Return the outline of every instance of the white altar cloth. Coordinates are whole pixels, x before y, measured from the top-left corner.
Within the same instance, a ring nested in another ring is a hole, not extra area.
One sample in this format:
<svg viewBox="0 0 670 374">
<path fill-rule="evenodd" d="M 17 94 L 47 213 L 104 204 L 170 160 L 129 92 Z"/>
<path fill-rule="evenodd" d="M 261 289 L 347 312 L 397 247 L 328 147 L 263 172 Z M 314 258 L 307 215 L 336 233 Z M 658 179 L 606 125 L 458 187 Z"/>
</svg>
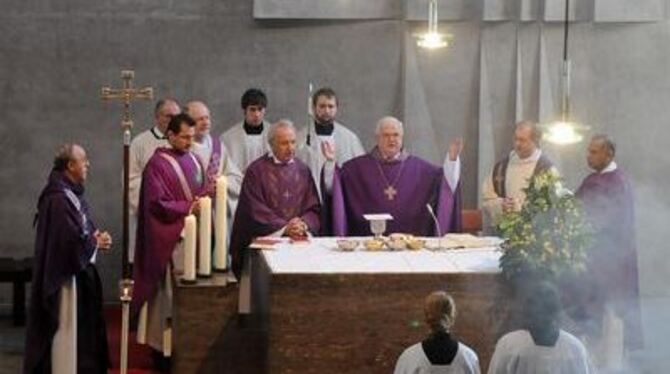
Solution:
<svg viewBox="0 0 670 374">
<path fill-rule="evenodd" d="M 275 249 L 269 250 L 262 250 L 262 255 L 273 274 L 331 274 L 380 273 L 495 273 L 499 272 L 499 260 L 501 253 L 497 247 L 489 247 L 432 251 L 424 249 L 413 251 L 409 250 L 397 251 L 367 251 L 360 248 L 352 252 L 343 252 L 337 249 L 337 238 L 329 237 L 310 238 L 309 244 L 291 244 L 287 239 L 283 239 L 281 243 L 275 244 Z M 360 240 L 365 238 L 351 238 Z"/>
</svg>

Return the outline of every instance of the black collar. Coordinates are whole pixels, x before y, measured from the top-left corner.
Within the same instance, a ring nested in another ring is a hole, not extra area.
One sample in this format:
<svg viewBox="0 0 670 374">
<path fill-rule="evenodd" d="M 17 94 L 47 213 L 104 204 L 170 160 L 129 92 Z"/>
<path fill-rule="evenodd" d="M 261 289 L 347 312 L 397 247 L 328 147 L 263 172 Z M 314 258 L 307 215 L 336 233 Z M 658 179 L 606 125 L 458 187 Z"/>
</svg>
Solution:
<svg viewBox="0 0 670 374">
<path fill-rule="evenodd" d="M 254 126 L 249 124 L 244 121 L 243 126 L 244 130 L 247 135 L 260 135 L 263 131 L 264 125 L 262 121 L 260 125 Z"/>
<path fill-rule="evenodd" d="M 430 335 L 421 343 L 424 353 L 432 365 L 450 365 L 453 361 L 458 351 L 458 341 L 453 338 L 448 332 L 435 332 Z"/>
<path fill-rule="evenodd" d="M 322 136 L 329 136 L 333 134 L 334 130 L 334 122 L 330 121 L 331 122 L 321 123 L 316 123 L 315 121 L 315 131 L 317 135 Z"/>
<path fill-rule="evenodd" d="M 156 127 L 152 127 L 150 131 L 155 138 L 159 140 L 167 139 L 168 138 L 164 135 L 160 135 L 157 131 Z"/>
</svg>

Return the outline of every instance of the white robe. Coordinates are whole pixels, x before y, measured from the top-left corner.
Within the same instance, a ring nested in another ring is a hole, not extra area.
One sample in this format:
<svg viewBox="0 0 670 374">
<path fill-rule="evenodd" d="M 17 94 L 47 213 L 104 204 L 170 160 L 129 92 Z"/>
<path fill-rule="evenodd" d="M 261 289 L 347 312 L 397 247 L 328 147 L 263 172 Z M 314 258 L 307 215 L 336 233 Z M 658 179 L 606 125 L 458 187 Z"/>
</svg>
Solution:
<svg viewBox="0 0 670 374">
<path fill-rule="evenodd" d="M 592 371 L 587 352 L 583 344 L 574 336 L 562 330 L 554 346 L 552 347 L 539 346 L 535 344 L 530 333 L 526 330 L 516 330 L 505 335 L 498 341 L 487 374 L 587 374 Z"/>
<path fill-rule="evenodd" d="M 264 121 L 262 134 L 256 135 L 247 135 L 244 130 L 242 122 L 236 124 L 221 135 L 221 140 L 224 144 L 228 152 L 230 158 L 241 172 L 244 173 L 249 165 L 254 161 L 271 150 L 267 141 L 267 136 L 269 131 L 270 123 Z"/>
<path fill-rule="evenodd" d="M 457 352 L 451 364 L 447 365 L 432 365 L 426 355 L 420 342 L 411 346 L 404 351 L 400 356 L 395 366 L 394 374 L 479 374 L 480 370 L 478 358 L 475 352 L 467 346 L 459 342 Z"/>
<path fill-rule="evenodd" d="M 326 161 L 321 148 L 321 144 L 325 142 L 329 143 L 334 146 L 336 153 L 336 161 L 338 166 L 351 159 L 366 153 L 361 142 L 355 133 L 344 126 L 337 122 L 334 123 L 334 130 L 332 134 L 328 136 L 321 136 L 316 134 L 315 125 L 313 121 L 309 126 L 305 126 L 299 130 L 297 137 L 298 148 L 297 157 L 309 167 L 316 185 L 320 197 L 321 195 L 320 185 L 321 171 Z M 307 143 L 308 136 L 310 141 L 309 146 Z"/>
<path fill-rule="evenodd" d="M 523 191 L 528 185 L 529 180 L 532 176 L 536 166 L 537 162 L 542 154 L 542 150 L 538 149 L 529 157 L 523 160 L 517 155 L 515 151 L 511 151 L 509 157 L 509 163 L 506 170 L 505 185 L 505 191 L 508 197 L 515 198 L 518 203 L 516 209 L 520 209 L 524 202 L 526 197 Z M 491 232 L 491 228 L 498 224 L 502 215 L 502 205 L 504 198 L 496 194 L 493 181 L 493 170 L 482 186 L 482 207 L 485 221 L 484 226 L 487 232 Z M 550 171 L 558 176 L 558 172 L 553 166 Z"/>
<path fill-rule="evenodd" d="M 221 160 L 217 176 L 225 175 L 227 179 L 228 203 L 228 212 L 229 218 L 233 218 L 239 197 L 243 175 L 237 166 L 231 159 L 225 146 L 222 141 L 221 148 Z M 213 150 L 212 143 L 213 139 L 208 133 L 202 143 L 194 142 L 192 146 L 191 150 L 203 164 L 204 169 L 207 170 Z M 232 225 L 232 220 L 230 219 L 227 221 Z"/>
<path fill-rule="evenodd" d="M 142 173 L 145 167 L 157 148 L 167 146 L 168 142 L 158 128 L 154 127 L 137 135 L 131 142 L 129 153 L 129 260 L 132 264 L 134 260 L 134 254 L 137 225 L 137 219 Z"/>
<path fill-rule="evenodd" d="M 51 345 L 51 360 L 52 372 L 56 374 L 77 374 L 77 317 L 78 313 L 77 308 L 77 287 L 76 276 L 73 276 L 65 282 L 59 291 L 59 303 L 58 326 Z M 97 256 L 97 249 L 90 258 L 90 263 L 94 264 Z"/>
</svg>

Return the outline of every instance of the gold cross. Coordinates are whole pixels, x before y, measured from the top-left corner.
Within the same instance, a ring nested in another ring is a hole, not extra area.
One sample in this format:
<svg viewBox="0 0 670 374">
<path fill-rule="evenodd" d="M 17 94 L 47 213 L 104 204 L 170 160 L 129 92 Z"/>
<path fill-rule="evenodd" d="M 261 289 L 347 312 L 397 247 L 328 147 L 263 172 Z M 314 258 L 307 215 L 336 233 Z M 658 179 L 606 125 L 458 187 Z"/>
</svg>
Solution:
<svg viewBox="0 0 670 374">
<path fill-rule="evenodd" d="M 110 100 L 117 99 L 121 100 L 124 106 L 124 110 L 121 125 L 124 130 L 128 130 L 133 127 L 133 122 L 131 118 L 130 106 L 132 101 L 138 99 L 153 99 L 153 90 L 151 87 L 139 88 L 133 88 L 134 70 L 123 70 L 121 73 L 121 77 L 123 81 L 123 88 L 119 89 L 115 89 L 110 87 L 102 87 L 101 92 L 101 98 L 104 100 Z"/>
<path fill-rule="evenodd" d="M 384 194 L 386 194 L 389 201 L 390 200 L 394 200 L 394 198 L 397 193 L 397 191 L 393 186 L 389 185 L 385 190 L 384 188 Z"/>
</svg>

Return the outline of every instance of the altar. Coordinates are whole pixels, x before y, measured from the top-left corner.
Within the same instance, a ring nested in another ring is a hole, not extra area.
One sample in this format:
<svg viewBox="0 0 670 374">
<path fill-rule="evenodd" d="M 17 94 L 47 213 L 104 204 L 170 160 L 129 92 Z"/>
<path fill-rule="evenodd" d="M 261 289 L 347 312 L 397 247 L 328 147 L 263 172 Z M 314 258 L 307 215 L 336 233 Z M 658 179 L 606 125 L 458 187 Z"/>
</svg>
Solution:
<svg viewBox="0 0 670 374">
<path fill-rule="evenodd" d="M 428 331 L 423 322 L 423 298 L 432 291 L 440 289 L 449 292 L 455 299 L 458 314 L 453 332 L 460 340 L 474 349 L 479 356 L 481 367 L 485 371 L 495 345 L 495 322 L 491 318 L 491 312 L 498 285 L 498 263 L 500 254 L 495 247 L 446 250 L 365 251 L 361 249 L 351 252 L 339 251 L 334 238 L 314 238 L 307 244 L 294 244 L 284 241 L 275 245 L 269 250 L 252 250 L 249 265 L 249 288 L 240 286 L 240 308 L 259 317 L 267 327 L 267 370 L 273 373 L 344 373 L 390 373 L 399 355 L 406 347 L 423 339 Z"/>
</svg>

